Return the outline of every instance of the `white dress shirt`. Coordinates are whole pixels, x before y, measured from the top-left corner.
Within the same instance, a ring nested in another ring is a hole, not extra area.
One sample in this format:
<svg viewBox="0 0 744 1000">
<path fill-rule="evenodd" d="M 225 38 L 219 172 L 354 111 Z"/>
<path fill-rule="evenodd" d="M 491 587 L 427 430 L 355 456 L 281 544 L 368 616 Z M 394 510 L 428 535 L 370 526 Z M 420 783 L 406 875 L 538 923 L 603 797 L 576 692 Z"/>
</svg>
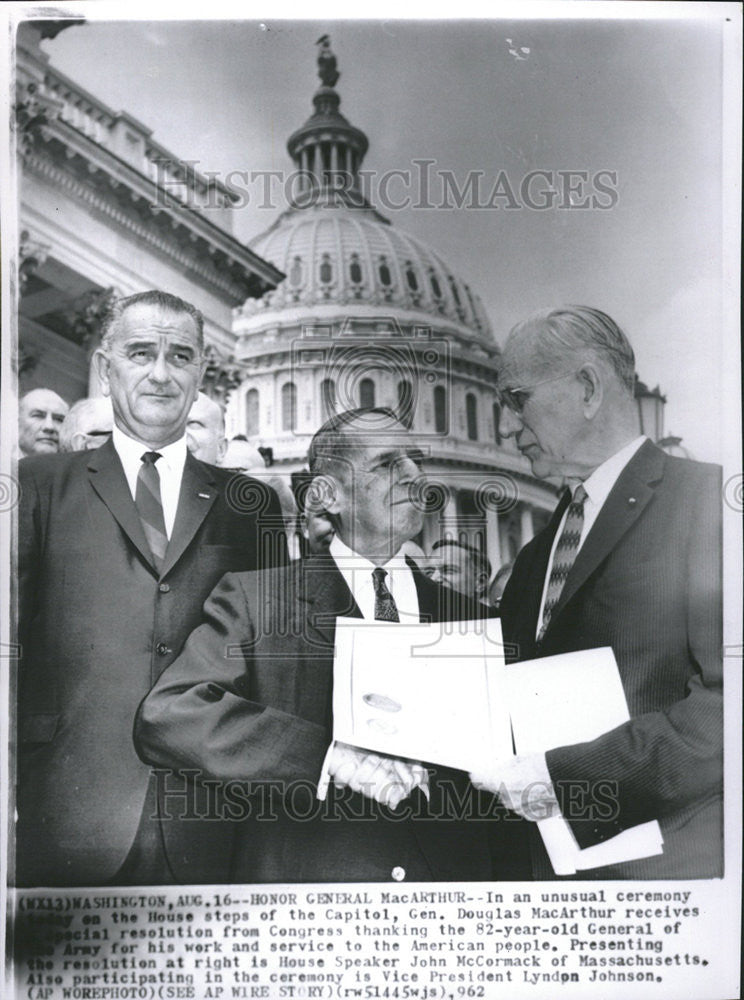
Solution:
<svg viewBox="0 0 744 1000">
<path fill-rule="evenodd" d="M 583 545 L 603 506 L 625 467 L 647 438 L 641 435 L 622 448 L 595 469 L 583 483 L 587 495 L 584 504 L 584 513 L 582 530 L 577 554 Z M 544 609 L 556 547 L 561 536 L 568 512 L 567 506 L 554 537 L 545 578 L 536 632 L 538 635 L 542 624 Z M 579 484 L 576 484 L 572 490 L 574 496 Z"/>
<path fill-rule="evenodd" d="M 160 488 L 166 534 L 170 540 L 175 521 L 187 451 L 185 435 L 179 440 L 157 450 L 162 457 L 157 462 L 155 466 L 160 478 Z M 112 441 L 123 467 L 133 501 L 136 494 L 137 479 L 142 463 L 142 455 L 152 449 L 131 438 L 115 425 L 113 429 Z"/>
<path fill-rule="evenodd" d="M 343 576 L 362 614 L 365 619 L 374 619 L 375 596 L 372 572 L 378 565 L 355 553 L 334 534 L 329 551 Z M 393 597 L 397 608 L 400 622 L 420 622 L 420 611 L 416 586 L 413 574 L 401 550 L 381 567 L 387 571 L 385 583 Z"/>
<path fill-rule="evenodd" d="M 374 620 L 375 597 L 372 571 L 378 566 L 354 552 L 334 534 L 329 551 L 346 582 L 364 618 Z M 387 572 L 385 583 L 393 596 L 401 623 L 420 622 L 420 613 L 417 590 L 412 570 L 406 562 L 402 549 L 382 566 Z M 328 768 L 336 742 L 332 742 L 325 756 L 318 785 L 317 798 L 325 799 L 330 778 Z M 420 784 L 421 790 L 428 800 L 429 794 L 428 782 L 424 771 Z"/>
</svg>

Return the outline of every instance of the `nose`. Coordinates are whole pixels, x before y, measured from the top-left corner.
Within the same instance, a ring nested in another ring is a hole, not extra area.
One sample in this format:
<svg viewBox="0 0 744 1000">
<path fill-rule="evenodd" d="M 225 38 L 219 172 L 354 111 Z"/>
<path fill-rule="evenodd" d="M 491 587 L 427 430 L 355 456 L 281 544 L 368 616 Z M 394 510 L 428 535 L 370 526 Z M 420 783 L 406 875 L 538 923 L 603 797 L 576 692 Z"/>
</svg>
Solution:
<svg viewBox="0 0 744 1000">
<path fill-rule="evenodd" d="M 521 417 L 517 414 L 508 406 L 501 405 L 499 415 L 499 427 L 498 425 L 499 435 L 503 438 L 508 438 L 513 436 L 518 433 L 522 426 L 522 422 Z"/>
<path fill-rule="evenodd" d="M 441 582 L 442 577 L 440 571 L 438 567 L 430 567 L 427 574 L 432 581 L 437 582 Z"/>
<path fill-rule="evenodd" d="M 158 353 L 150 371 L 149 376 L 152 381 L 160 383 L 164 383 L 168 382 L 171 376 L 169 367 L 166 358 L 164 349 L 161 349 Z"/>
<path fill-rule="evenodd" d="M 420 468 L 411 459 L 406 456 L 402 456 L 393 464 L 393 483 L 397 485 L 407 485 L 420 478 L 422 474 Z"/>
<path fill-rule="evenodd" d="M 50 431 L 56 430 L 56 426 L 54 422 L 53 417 L 51 412 L 45 412 L 42 421 L 42 429 Z"/>
</svg>

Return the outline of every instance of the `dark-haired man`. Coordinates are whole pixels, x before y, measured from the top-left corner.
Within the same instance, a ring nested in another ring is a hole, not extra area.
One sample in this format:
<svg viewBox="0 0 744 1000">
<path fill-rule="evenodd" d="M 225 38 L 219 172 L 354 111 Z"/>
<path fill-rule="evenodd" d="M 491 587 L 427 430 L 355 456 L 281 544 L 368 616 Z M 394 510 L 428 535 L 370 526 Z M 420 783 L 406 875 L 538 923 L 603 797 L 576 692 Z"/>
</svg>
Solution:
<svg viewBox="0 0 744 1000">
<path fill-rule="evenodd" d="M 22 457 L 38 454 L 52 454 L 58 452 L 60 429 L 69 409 L 68 404 L 53 390 L 46 388 L 37 388 L 29 391 L 19 400 L 19 449 Z"/>
<path fill-rule="evenodd" d="M 452 590 L 433 583 L 401 555 L 402 544 L 420 532 L 423 516 L 411 487 L 422 472 L 410 434 L 389 409 L 361 409 L 334 416 L 313 436 L 309 456 L 314 508 L 326 511 L 335 531 L 328 553 L 313 554 L 281 570 L 226 575 L 205 604 L 205 621 L 190 637 L 181 656 L 159 679 L 141 707 L 135 735 L 142 758 L 162 767 L 194 766 L 221 782 L 248 784 L 250 809 L 232 873 L 234 881 L 257 882 L 451 880 L 489 879 L 492 871 L 486 832 L 488 824 L 455 818 L 454 801 L 466 802 L 468 789 L 463 772 L 428 772 L 420 765 L 337 745 L 331 749 L 334 635 L 338 615 L 391 622 L 440 621 L 481 618 L 484 608 Z M 313 800 L 327 755 L 331 784 L 325 804 Z M 501 857 L 500 877 L 507 877 L 515 857 Z M 273 792 L 270 808 L 256 797 L 267 788 Z"/>
<path fill-rule="evenodd" d="M 427 567 L 427 574 L 430 578 L 454 589 L 476 600 L 484 601 L 491 572 L 490 562 L 485 554 L 475 546 L 452 538 L 441 538 L 433 543 Z"/>
<path fill-rule="evenodd" d="M 163 668 L 173 660 L 198 620 L 205 597 L 225 571 L 257 568 L 260 558 L 283 562 L 287 552 L 282 533 L 269 545 L 265 535 L 282 522 L 274 492 L 256 481 L 254 488 L 265 495 L 262 512 L 245 514 L 231 501 L 230 474 L 196 460 L 187 451 L 186 422 L 204 370 L 203 317 L 191 304 L 166 293 L 152 290 L 116 302 L 107 321 L 94 364 L 114 410 L 113 438 L 97 450 L 27 458 L 18 466 L 23 491 L 19 514 L 19 636 L 23 650 L 19 673 L 17 883 L 23 885 L 143 884 L 216 880 L 226 849 L 212 823 L 202 838 L 198 823 L 158 823 L 155 785 L 133 750 L 131 734 L 135 709 Z"/>
</svg>

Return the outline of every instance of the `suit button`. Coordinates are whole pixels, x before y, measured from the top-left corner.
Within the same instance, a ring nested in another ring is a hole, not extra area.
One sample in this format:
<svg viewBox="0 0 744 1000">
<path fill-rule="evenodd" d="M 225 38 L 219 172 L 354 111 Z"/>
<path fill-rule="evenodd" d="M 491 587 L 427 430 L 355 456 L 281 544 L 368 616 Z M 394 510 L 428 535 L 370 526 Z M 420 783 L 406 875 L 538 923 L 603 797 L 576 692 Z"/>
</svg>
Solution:
<svg viewBox="0 0 744 1000">
<path fill-rule="evenodd" d="M 171 649 L 165 643 L 161 642 L 156 645 L 156 651 L 159 655 L 164 656 L 170 653 Z"/>
<path fill-rule="evenodd" d="M 391 875 L 394 880 L 399 882 L 405 879 L 406 875 L 405 869 L 401 866 L 397 866 L 392 869 Z"/>
<path fill-rule="evenodd" d="M 159 591 L 162 593 L 167 593 L 171 590 L 169 584 L 165 583 L 160 583 L 159 586 Z"/>
</svg>

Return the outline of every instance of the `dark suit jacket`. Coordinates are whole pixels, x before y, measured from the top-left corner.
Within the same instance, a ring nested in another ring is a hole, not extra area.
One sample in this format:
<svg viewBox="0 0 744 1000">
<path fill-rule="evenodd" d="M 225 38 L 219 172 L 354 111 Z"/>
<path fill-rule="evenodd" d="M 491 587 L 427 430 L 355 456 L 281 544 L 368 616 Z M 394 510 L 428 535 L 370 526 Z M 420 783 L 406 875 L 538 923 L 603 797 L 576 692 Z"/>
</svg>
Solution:
<svg viewBox="0 0 744 1000">
<path fill-rule="evenodd" d="M 520 552 L 500 607 L 506 643 L 517 643 L 519 660 L 603 646 L 613 647 L 632 720 L 594 741 L 550 750 L 546 758 L 553 783 L 588 783 L 583 801 L 588 813 L 568 819 L 581 848 L 592 845 L 636 824 L 658 818 L 665 842 L 663 856 L 587 872 L 588 878 L 701 877 L 722 874 L 722 706 L 721 499 L 720 468 L 669 456 L 647 441 L 625 467 L 579 552 L 541 643 L 535 642 L 536 624 L 552 541 L 569 496 L 565 495 L 547 528 Z M 534 851 L 535 877 L 551 874 L 543 853 Z M 608 782 L 616 791 L 608 815 Z"/>
<path fill-rule="evenodd" d="M 133 843 L 149 779 L 132 746 L 132 726 L 137 706 L 161 671 L 172 662 L 200 618 L 203 601 L 224 572 L 287 561 L 278 500 L 266 486 L 187 457 L 175 523 L 161 574 L 156 573 L 119 459 L 111 441 L 95 451 L 25 458 L 19 465 L 22 494 L 19 515 L 19 636 L 23 651 L 19 665 L 17 882 L 24 885 L 99 884 L 112 879 Z M 193 881 L 187 830 L 171 822 L 164 831 L 171 866 L 179 879 Z M 209 861 L 200 849 L 196 860 Z"/>
<path fill-rule="evenodd" d="M 333 647 L 336 615 L 361 617 L 350 591 L 331 556 L 314 556 L 281 570 L 225 576 L 205 606 L 205 623 L 192 635 L 178 660 L 163 674 L 141 707 L 134 735 L 142 758 L 158 765 L 195 767 L 224 782 L 249 783 L 244 792 L 254 792 L 233 869 L 233 880 L 252 882 L 350 881 L 391 880 L 393 869 L 403 869 L 407 880 L 484 879 L 491 878 L 487 822 L 462 822 L 453 818 L 454 799 L 446 800 L 447 786 L 457 796 L 474 795 L 463 773 L 438 769 L 431 781 L 431 804 L 416 793 L 397 810 L 414 809 L 429 817 L 443 814 L 445 818 L 396 819 L 394 814 L 357 794 L 331 786 L 326 804 L 317 803 L 315 792 L 332 731 Z M 413 566 L 423 620 L 477 619 L 489 610 L 429 581 Z M 271 819 L 256 790 L 265 790 L 274 782 Z"/>
</svg>

